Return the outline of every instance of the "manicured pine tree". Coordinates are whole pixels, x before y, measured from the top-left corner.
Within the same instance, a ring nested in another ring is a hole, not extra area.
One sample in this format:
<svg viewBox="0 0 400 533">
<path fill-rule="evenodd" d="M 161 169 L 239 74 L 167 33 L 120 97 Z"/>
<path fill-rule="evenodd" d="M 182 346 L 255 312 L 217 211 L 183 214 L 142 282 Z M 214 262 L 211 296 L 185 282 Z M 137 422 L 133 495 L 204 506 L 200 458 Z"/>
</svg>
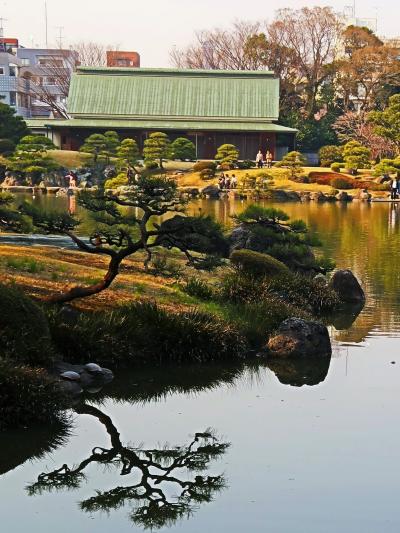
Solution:
<svg viewBox="0 0 400 533">
<path fill-rule="evenodd" d="M 196 157 L 196 149 L 194 144 L 190 140 L 186 138 L 181 137 L 176 139 L 172 142 L 171 147 L 174 159 L 178 159 L 182 161 L 187 160 L 194 160 Z"/>
<path fill-rule="evenodd" d="M 156 132 L 149 135 L 149 138 L 145 140 L 144 145 L 143 154 L 145 161 L 150 162 L 157 162 L 160 168 L 163 169 L 163 161 L 171 158 L 172 156 L 171 144 L 169 138 L 165 133 L 160 132 Z"/>
</svg>

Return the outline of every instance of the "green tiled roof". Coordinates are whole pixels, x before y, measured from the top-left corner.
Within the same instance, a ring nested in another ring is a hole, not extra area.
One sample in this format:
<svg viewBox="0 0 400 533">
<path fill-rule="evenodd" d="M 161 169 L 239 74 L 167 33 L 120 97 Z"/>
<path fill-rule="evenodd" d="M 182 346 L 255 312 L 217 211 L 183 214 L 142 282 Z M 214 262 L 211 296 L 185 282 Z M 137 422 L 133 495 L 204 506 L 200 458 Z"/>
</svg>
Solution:
<svg viewBox="0 0 400 533">
<path fill-rule="evenodd" d="M 67 120 L 48 120 L 45 125 L 52 128 L 75 128 L 98 129 L 130 129 L 153 130 L 203 131 L 241 131 L 246 132 L 255 131 L 286 133 L 294 133 L 298 130 L 267 122 L 237 121 L 223 121 L 219 120 L 201 121 L 193 121 L 171 120 L 168 118 L 156 120 L 134 120 L 112 119 L 81 119 L 80 118 Z M 28 126 L 30 121 L 28 120 Z"/>
<path fill-rule="evenodd" d="M 279 82 L 270 72 L 234 71 L 208 71 L 161 69 L 82 68 L 73 76 L 68 101 L 68 111 L 73 118 L 111 118 L 116 119 L 120 117 L 142 120 L 160 120 L 167 119 L 204 121 L 211 120 L 242 120 L 252 122 L 277 120 L 279 112 Z"/>
</svg>

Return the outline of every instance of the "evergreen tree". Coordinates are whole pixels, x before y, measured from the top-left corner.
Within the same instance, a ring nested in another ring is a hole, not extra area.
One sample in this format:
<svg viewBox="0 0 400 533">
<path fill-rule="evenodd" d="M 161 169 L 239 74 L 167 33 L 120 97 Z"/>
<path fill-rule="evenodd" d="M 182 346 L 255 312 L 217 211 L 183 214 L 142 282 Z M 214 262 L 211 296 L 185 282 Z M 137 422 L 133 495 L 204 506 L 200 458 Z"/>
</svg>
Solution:
<svg viewBox="0 0 400 533">
<path fill-rule="evenodd" d="M 375 133 L 380 136 L 394 143 L 397 150 L 397 154 L 400 154 L 400 94 L 396 94 L 389 99 L 389 105 L 382 111 L 374 111 L 369 114 L 369 120 L 375 127 Z"/>
<path fill-rule="evenodd" d="M 139 149 L 137 143 L 134 139 L 128 138 L 124 139 L 118 147 L 116 153 L 118 160 L 118 165 L 120 169 L 126 168 L 127 177 L 129 178 L 130 168 L 135 169 L 135 166 L 140 157 Z"/>
<path fill-rule="evenodd" d="M 190 140 L 186 138 L 181 137 L 176 139 L 176 140 L 172 142 L 171 147 L 174 159 L 180 159 L 181 161 L 188 160 L 194 160 L 196 157 L 196 149 L 194 144 Z"/>
<path fill-rule="evenodd" d="M 14 109 L 6 104 L 0 102 L 0 139 L 7 139 L 11 141 L 15 144 L 19 142 L 21 138 L 29 134 L 29 130 L 25 122 L 22 117 L 16 115 Z"/>
<path fill-rule="evenodd" d="M 108 131 L 104 133 L 105 143 L 105 145 L 104 154 L 108 161 L 112 157 L 116 156 L 117 151 L 120 144 L 120 140 L 118 135 L 117 132 L 113 131 Z"/>
<path fill-rule="evenodd" d="M 370 168 L 371 151 L 360 143 L 356 141 L 349 141 L 343 148 L 343 156 L 346 168 L 352 172 L 357 173 L 357 170 L 361 168 Z"/>
<path fill-rule="evenodd" d="M 302 174 L 304 170 L 303 167 L 306 162 L 304 158 L 300 152 L 295 151 L 291 151 L 284 156 L 282 160 L 278 162 L 275 166 L 280 167 L 288 168 L 292 177 Z"/>
<path fill-rule="evenodd" d="M 149 138 L 145 140 L 144 145 L 143 154 L 145 161 L 152 162 L 157 162 L 162 170 L 163 167 L 163 161 L 172 158 L 172 153 L 170 141 L 168 137 L 165 133 L 160 132 L 156 132 L 149 135 Z"/>
<path fill-rule="evenodd" d="M 14 154 L 10 159 L 12 169 L 32 178 L 33 185 L 35 185 L 40 181 L 42 174 L 55 170 L 59 167 L 52 158 L 47 155 L 48 150 L 53 150 L 57 148 L 48 137 L 40 135 L 29 135 L 22 138 L 16 148 Z"/>
<path fill-rule="evenodd" d="M 218 149 L 215 158 L 218 161 L 222 164 L 225 163 L 231 165 L 236 164 L 239 158 L 239 151 L 235 145 L 231 144 L 222 144 Z"/>
<path fill-rule="evenodd" d="M 96 165 L 101 157 L 105 154 L 107 147 L 107 140 L 103 134 L 93 134 L 85 139 L 84 144 L 80 147 L 80 152 L 84 153 L 91 154 L 93 158 L 93 164 Z"/>
<path fill-rule="evenodd" d="M 178 189 L 176 182 L 165 177 L 140 177 L 134 189 L 115 195 L 100 188 L 97 192 L 81 191 L 78 196 L 78 203 L 92 215 L 95 228 L 87 241 L 81 238 L 76 230 L 81 221 L 66 213 L 46 212 L 27 202 L 20 206 L 21 214 L 29 216 L 36 231 L 67 236 L 84 252 L 108 258 L 108 267 L 103 279 L 94 285 L 86 286 L 77 286 L 51 298 L 52 302 L 65 302 L 99 293 L 109 287 L 118 275 L 122 262 L 128 257 L 140 251 L 145 252 L 147 256 L 145 263 L 146 268 L 151 258 L 153 249 L 158 246 L 168 248 L 175 247 L 184 252 L 190 263 L 198 268 L 209 266 L 208 252 L 214 256 L 225 253 L 226 241 L 221 229 L 212 220 L 205 217 L 187 217 L 182 214 L 185 204 Z M 173 218 L 156 223 L 160 216 L 174 214 Z M 196 252 L 195 257 L 189 252 Z"/>
</svg>

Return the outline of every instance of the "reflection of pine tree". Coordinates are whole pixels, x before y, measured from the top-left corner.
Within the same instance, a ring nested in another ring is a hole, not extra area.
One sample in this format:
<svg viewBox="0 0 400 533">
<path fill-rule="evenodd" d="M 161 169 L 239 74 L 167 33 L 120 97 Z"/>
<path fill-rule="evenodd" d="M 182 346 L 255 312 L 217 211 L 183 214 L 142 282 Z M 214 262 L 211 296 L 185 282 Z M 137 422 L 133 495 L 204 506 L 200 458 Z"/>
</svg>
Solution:
<svg viewBox="0 0 400 533">
<path fill-rule="evenodd" d="M 223 476 L 206 476 L 198 474 L 207 469 L 211 460 L 216 459 L 226 452 L 229 444 L 219 442 L 210 429 L 202 433 L 196 433 L 189 445 L 172 447 L 168 445 L 160 449 L 140 449 L 122 446 L 119 433 L 109 417 L 93 406 L 84 405 L 76 410 L 79 414 L 87 414 L 95 417 L 104 425 L 111 439 L 111 448 L 94 448 L 91 455 L 74 468 L 70 468 L 65 464 L 60 468 L 48 473 L 40 474 L 36 483 L 29 486 L 27 490 L 30 495 L 41 494 L 46 491 L 79 488 L 85 477 L 84 471 L 92 462 L 118 467 L 122 476 L 134 475 L 139 476 L 137 483 L 123 487 L 119 486 L 108 491 L 95 493 L 96 495 L 80 503 L 81 509 L 86 512 L 108 511 L 122 507 L 127 503 L 133 504 L 134 508 L 130 515 L 131 520 L 145 529 L 153 529 L 171 525 L 178 519 L 191 516 L 199 504 L 212 501 L 214 495 L 226 486 Z M 183 470 L 197 472 L 193 479 L 187 479 L 178 473 Z M 168 487 L 178 488 L 179 494 L 173 498 L 168 496 Z"/>
</svg>

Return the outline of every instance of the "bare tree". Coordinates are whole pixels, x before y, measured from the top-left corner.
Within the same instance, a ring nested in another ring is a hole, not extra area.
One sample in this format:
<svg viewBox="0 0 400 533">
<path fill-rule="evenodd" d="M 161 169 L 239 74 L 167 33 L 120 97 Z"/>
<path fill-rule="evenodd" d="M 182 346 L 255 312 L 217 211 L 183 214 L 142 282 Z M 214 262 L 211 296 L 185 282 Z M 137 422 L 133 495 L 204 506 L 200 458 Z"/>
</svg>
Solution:
<svg viewBox="0 0 400 533">
<path fill-rule="evenodd" d="M 324 81 L 333 73 L 338 51 L 338 46 L 342 33 L 342 24 L 331 8 L 317 6 L 312 8 L 305 7 L 298 10 L 287 9 L 279 10 L 276 18 L 269 27 L 269 35 L 273 36 L 274 40 L 291 51 L 299 75 L 302 79 L 304 84 L 305 108 L 309 117 L 314 114 L 318 92 Z"/>
<path fill-rule="evenodd" d="M 109 46 L 104 45 L 93 41 L 80 41 L 70 46 L 77 53 L 80 65 L 85 66 L 91 66 L 95 67 L 100 66 L 106 66 L 106 54 L 107 50 L 116 49 Z"/>
<path fill-rule="evenodd" d="M 55 50 L 43 59 L 40 64 L 22 69 L 20 83 L 33 101 L 39 106 L 48 107 L 55 117 L 68 118 L 65 104 L 67 99 L 72 75 L 75 70 L 78 63 L 78 57 L 76 53 L 70 50 L 61 50 Z"/>
<path fill-rule="evenodd" d="M 262 23 L 256 22 L 236 21 L 230 30 L 218 28 L 211 30 L 204 30 L 196 33 L 194 43 L 183 49 L 173 49 L 170 54 L 171 61 L 178 68 L 205 69 L 248 70 L 253 70 L 266 67 L 262 60 L 255 58 L 253 54 L 249 54 L 249 50 L 247 46 L 248 40 L 262 31 Z"/>
<path fill-rule="evenodd" d="M 371 150 L 372 158 L 393 156 L 396 152 L 395 144 L 380 136 L 374 132 L 374 125 L 368 122 L 368 113 L 364 112 L 358 113 L 352 112 L 348 112 L 337 119 L 333 127 L 340 141 L 344 143 L 351 141 L 357 141 Z"/>
</svg>

